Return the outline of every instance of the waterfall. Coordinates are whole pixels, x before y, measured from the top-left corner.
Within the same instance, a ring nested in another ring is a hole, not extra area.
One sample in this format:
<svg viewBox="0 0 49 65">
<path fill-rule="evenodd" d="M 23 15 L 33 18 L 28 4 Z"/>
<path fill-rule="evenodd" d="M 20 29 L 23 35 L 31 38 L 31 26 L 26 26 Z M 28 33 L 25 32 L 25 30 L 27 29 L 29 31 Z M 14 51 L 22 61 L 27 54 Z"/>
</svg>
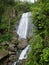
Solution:
<svg viewBox="0 0 49 65">
<path fill-rule="evenodd" d="M 14 62 L 13 65 L 16 65 L 19 61 L 27 58 L 27 52 L 29 49 L 30 45 L 29 45 L 23 50 L 22 51 L 18 59 L 18 61 Z"/>
<path fill-rule="evenodd" d="M 35 26 L 31 23 L 31 15 L 32 17 L 31 12 L 26 12 L 28 13 L 23 13 L 23 14 L 20 21 L 17 31 L 17 33 L 20 39 L 23 38 L 23 39 L 27 39 L 27 37 L 31 35 L 31 28 Z M 24 49 L 22 51 L 20 54 L 20 55 L 17 61 L 13 63 L 15 64 L 12 65 L 16 65 L 19 61 L 27 58 L 27 53 L 30 48 L 30 45 L 26 45 L 28 46 Z"/>
<path fill-rule="evenodd" d="M 31 21 L 30 17 L 31 19 L 31 12 L 26 12 L 28 13 L 23 13 L 23 14 L 20 21 L 18 28 L 17 33 L 19 36 L 19 38 L 23 38 L 26 39 L 29 35 L 31 25 L 32 27 Z"/>
<path fill-rule="evenodd" d="M 26 56 L 28 50 L 30 46 L 29 44 L 24 50 L 23 49 L 19 57 L 19 60 L 22 60 L 27 58 L 27 54 Z"/>
</svg>

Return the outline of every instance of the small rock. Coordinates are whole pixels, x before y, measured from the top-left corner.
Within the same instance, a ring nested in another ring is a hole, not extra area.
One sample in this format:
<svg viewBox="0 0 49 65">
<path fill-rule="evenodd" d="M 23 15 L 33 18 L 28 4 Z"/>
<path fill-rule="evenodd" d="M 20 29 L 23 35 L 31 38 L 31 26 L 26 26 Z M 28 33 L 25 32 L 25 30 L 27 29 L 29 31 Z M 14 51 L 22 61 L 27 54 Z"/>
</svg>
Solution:
<svg viewBox="0 0 49 65">
<path fill-rule="evenodd" d="M 18 39 L 17 37 L 13 37 L 11 42 L 13 43 L 17 43 Z"/>
<path fill-rule="evenodd" d="M 9 51 L 9 55 L 15 55 L 17 53 Z"/>
<path fill-rule="evenodd" d="M 15 51 L 14 45 L 15 46 L 14 44 L 9 44 L 8 50 L 11 51 Z"/>
<path fill-rule="evenodd" d="M 14 55 L 12 55 L 9 57 L 9 61 L 12 62 L 18 59 L 18 56 Z"/>
<path fill-rule="evenodd" d="M 5 41 L 2 43 L 2 46 L 8 45 L 9 47 L 9 42 Z"/>
</svg>

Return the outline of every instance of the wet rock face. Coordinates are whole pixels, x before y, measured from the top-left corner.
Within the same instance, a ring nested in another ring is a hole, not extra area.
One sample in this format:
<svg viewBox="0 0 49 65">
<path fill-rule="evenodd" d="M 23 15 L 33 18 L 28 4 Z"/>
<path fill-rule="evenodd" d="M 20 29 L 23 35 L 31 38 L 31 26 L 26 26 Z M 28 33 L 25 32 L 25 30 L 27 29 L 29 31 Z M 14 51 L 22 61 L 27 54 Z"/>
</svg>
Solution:
<svg viewBox="0 0 49 65">
<path fill-rule="evenodd" d="M 21 39 L 19 42 L 19 44 L 17 46 L 18 49 L 24 49 L 28 44 L 26 39 Z"/>
</svg>

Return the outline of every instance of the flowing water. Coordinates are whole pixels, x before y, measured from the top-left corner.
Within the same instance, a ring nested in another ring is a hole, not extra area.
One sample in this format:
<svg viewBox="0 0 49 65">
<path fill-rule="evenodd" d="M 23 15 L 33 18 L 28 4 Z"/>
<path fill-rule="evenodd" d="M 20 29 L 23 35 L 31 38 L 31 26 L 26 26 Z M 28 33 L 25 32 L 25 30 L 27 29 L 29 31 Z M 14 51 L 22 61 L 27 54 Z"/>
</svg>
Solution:
<svg viewBox="0 0 49 65">
<path fill-rule="evenodd" d="M 32 25 L 31 20 L 31 16 L 32 16 L 31 12 L 26 12 L 28 13 L 23 13 L 23 14 L 20 21 L 17 31 L 17 33 L 20 39 L 27 39 L 28 35 L 29 37 L 31 33 L 30 33 Z M 19 61 L 27 58 L 27 53 L 29 49 L 30 45 L 27 45 L 25 49 L 23 49 L 17 61 L 13 63 L 15 64 L 12 65 L 17 65 L 17 64 Z"/>
<path fill-rule="evenodd" d="M 17 33 L 19 36 L 19 38 L 24 38 L 25 39 L 29 36 L 29 32 L 32 25 L 30 21 L 31 19 L 31 15 L 32 17 L 31 12 L 26 12 L 28 13 L 23 13 L 23 14 L 20 21 L 18 28 Z"/>
<path fill-rule="evenodd" d="M 27 52 L 29 49 L 30 45 L 29 45 L 23 50 L 22 51 L 18 59 L 18 61 L 14 62 L 13 65 L 16 65 L 18 63 L 20 63 L 18 62 L 24 59 L 27 59 Z"/>
<path fill-rule="evenodd" d="M 17 65 L 17 63 L 20 63 L 18 62 L 24 59 L 27 59 L 27 52 L 29 49 L 30 45 L 29 45 L 23 50 L 22 51 L 17 61 L 12 64 L 13 65 Z"/>
<path fill-rule="evenodd" d="M 19 60 L 22 60 L 27 58 L 27 55 L 26 54 L 30 46 L 29 44 L 24 50 L 23 49 L 19 57 Z"/>
</svg>

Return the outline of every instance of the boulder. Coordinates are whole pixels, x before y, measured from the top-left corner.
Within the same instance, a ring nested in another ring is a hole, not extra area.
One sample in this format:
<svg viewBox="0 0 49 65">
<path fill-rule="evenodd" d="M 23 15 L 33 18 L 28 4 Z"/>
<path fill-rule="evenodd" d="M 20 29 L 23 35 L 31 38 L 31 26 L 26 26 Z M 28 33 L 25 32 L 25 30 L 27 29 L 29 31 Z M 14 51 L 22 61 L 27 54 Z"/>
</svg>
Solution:
<svg viewBox="0 0 49 65">
<path fill-rule="evenodd" d="M 18 45 L 17 46 L 18 49 L 24 49 L 28 44 L 26 39 L 21 39 L 23 40 L 20 40 Z"/>
</svg>

